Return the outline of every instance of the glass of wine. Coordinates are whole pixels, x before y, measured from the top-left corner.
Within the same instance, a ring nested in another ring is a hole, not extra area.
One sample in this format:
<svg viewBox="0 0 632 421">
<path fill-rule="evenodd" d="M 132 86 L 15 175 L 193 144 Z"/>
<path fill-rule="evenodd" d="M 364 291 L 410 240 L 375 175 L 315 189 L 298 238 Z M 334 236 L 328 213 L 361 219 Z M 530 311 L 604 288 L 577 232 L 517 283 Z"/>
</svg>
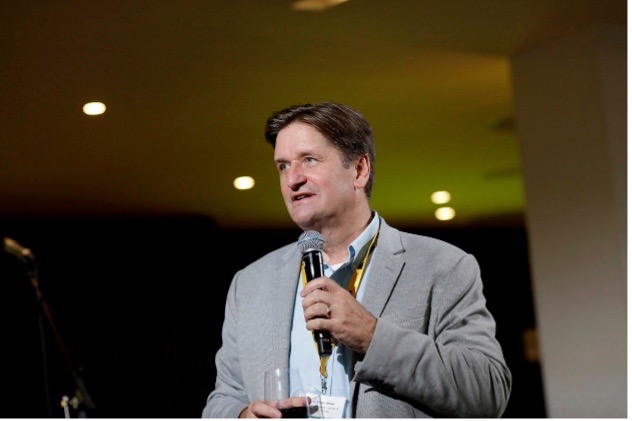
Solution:
<svg viewBox="0 0 632 421">
<path fill-rule="evenodd" d="M 290 370 L 283 368 L 277 368 L 264 372 L 264 399 L 268 404 L 277 408 L 281 411 L 283 418 L 309 418 L 313 417 L 319 413 L 318 408 L 313 407 L 320 402 L 320 399 L 316 399 L 314 392 L 307 393 L 300 383 L 300 375 L 293 373 L 292 378 L 294 382 L 292 386 L 294 392 L 290 394 L 290 387 L 289 383 L 290 375 Z"/>
</svg>

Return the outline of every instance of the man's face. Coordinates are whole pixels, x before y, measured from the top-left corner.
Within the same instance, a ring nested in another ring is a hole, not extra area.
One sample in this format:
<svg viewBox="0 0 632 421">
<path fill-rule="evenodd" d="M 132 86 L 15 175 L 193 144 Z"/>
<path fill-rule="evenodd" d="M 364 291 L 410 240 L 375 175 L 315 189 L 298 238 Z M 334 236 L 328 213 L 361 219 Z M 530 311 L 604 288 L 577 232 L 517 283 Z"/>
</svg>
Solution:
<svg viewBox="0 0 632 421">
<path fill-rule="evenodd" d="M 354 181 L 356 172 L 353 165 L 344 169 L 340 153 L 322 134 L 312 127 L 304 123 L 294 122 L 280 131 L 277 137 L 274 154 L 274 158 L 280 178 L 281 193 L 291 218 L 298 226 L 305 230 L 309 229 L 320 230 L 325 226 L 338 223 L 344 219 L 345 211 L 351 207 L 354 199 Z"/>
</svg>

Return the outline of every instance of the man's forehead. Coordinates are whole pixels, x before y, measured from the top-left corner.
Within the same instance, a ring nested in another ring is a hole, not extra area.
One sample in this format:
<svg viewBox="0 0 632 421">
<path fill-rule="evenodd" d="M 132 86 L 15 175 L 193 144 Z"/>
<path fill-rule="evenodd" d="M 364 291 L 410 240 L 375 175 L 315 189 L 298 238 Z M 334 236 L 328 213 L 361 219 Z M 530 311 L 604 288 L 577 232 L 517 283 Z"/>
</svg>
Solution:
<svg viewBox="0 0 632 421">
<path fill-rule="evenodd" d="M 332 144 L 321 134 L 314 129 L 314 132 L 310 133 L 299 133 L 289 132 L 282 136 L 281 137 L 281 132 L 277 138 L 274 150 L 275 159 L 282 156 L 289 155 L 297 157 L 313 154 L 323 153 L 331 148 L 334 148 Z"/>
<path fill-rule="evenodd" d="M 298 142 L 295 144 L 288 147 L 279 146 L 279 142 L 275 148 L 274 155 L 275 160 L 284 160 L 299 159 L 306 156 L 322 155 L 324 153 L 328 150 L 327 143 L 323 143 L 316 141 L 312 143 L 302 142 Z"/>
</svg>

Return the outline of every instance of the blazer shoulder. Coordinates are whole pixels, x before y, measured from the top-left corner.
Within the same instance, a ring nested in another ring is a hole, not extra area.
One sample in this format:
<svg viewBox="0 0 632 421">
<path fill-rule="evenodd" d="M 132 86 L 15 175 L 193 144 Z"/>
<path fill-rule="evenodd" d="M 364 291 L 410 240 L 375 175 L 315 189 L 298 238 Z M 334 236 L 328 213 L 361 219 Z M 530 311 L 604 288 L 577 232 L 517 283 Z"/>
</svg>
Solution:
<svg viewBox="0 0 632 421">
<path fill-rule="evenodd" d="M 255 271 L 256 272 L 261 273 L 261 271 L 265 271 L 278 266 L 281 264 L 290 260 L 298 253 L 298 249 L 296 243 L 291 243 L 269 252 L 250 263 L 241 270 L 247 272 Z"/>
<path fill-rule="evenodd" d="M 403 231 L 384 223 L 383 227 L 386 246 L 393 254 L 400 254 L 430 256 L 456 259 L 460 259 L 469 253 L 455 245 L 440 239 L 420 234 Z"/>
<path fill-rule="evenodd" d="M 451 254 L 457 256 L 462 256 L 468 253 L 459 247 L 444 240 L 420 234 L 416 234 L 407 232 L 402 232 L 402 243 L 404 247 L 408 246 L 411 250 L 413 247 L 425 251 L 430 250 L 434 250 L 441 253 Z"/>
</svg>

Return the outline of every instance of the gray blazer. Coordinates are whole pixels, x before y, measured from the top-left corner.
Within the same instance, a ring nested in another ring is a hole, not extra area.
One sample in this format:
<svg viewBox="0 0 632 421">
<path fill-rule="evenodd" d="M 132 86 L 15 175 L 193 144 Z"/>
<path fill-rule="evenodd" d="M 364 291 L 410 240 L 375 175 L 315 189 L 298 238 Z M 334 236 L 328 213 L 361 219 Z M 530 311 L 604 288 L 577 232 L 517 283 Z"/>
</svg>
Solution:
<svg viewBox="0 0 632 421">
<path fill-rule="evenodd" d="M 382 218 L 378 242 L 371 260 L 362 303 L 378 320 L 374 336 L 366 355 L 357 355 L 350 387 L 352 416 L 358 418 L 470 417 L 500 417 L 505 409 L 511 391 L 511 375 L 495 336 L 495 321 L 486 307 L 479 267 L 474 257 L 454 246 L 436 239 L 403 232 L 388 226 Z M 271 252 L 235 274 L 227 295 L 221 347 L 216 354 L 217 374 L 215 388 L 209 395 L 202 416 L 212 418 L 235 418 L 251 401 L 263 399 L 263 373 L 266 369 L 288 365 L 291 323 L 301 257 L 297 244 L 293 243 Z"/>
</svg>

